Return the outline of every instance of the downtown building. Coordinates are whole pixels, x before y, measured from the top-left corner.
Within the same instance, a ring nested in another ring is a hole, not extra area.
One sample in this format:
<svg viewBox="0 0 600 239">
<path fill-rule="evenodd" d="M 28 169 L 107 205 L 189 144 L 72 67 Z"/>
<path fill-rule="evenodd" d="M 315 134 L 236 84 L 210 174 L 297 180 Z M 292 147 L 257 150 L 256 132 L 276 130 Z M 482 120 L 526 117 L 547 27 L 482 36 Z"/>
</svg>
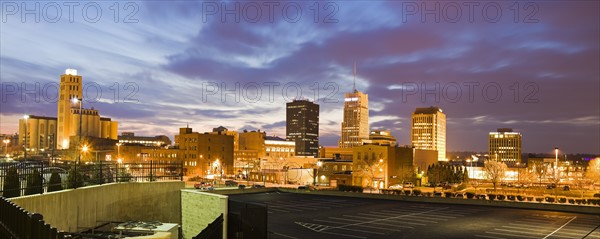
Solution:
<svg viewBox="0 0 600 239">
<path fill-rule="evenodd" d="M 411 138 L 412 146 L 417 149 L 430 150 L 436 150 L 438 153 L 438 161 L 447 161 L 446 156 L 446 116 L 439 107 L 429 107 L 427 108 L 418 108 L 412 113 L 411 128 Z"/>
<path fill-rule="evenodd" d="M 39 153 L 53 149 L 68 149 L 74 145 L 78 145 L 80 132 L 82 138 L 91 139 L 96 142 L 96 139 L 117 140 L 118 123 L 109 118 L 101 117 L 98 110 L 92 109 L 86 109 L 82 107 L 82 75 L 77 75 L 77 71 L 73 69 L 67 69 L 64 74 L 60 76 L 59 90 L 57 108 L 57 117 L 51 117 L 32 115 L 27 115 L 23 118 L 19 120 L 19 147 L 23 150 L 29 151 L 33 154 Z"/>
<path fill-rule="evenodd" d="M 369 118 L 368 95 L 355 89 L 350 93 L 346 93 L 344 99 L 344 106 L 343 121 L 341 125 L 341 137 L 338 143 L 338 148 L 351 148 L 362 145 L 364 140 L 369 140 Z"/>
<path fill-rule="evenodd" d="M 108 118 L 100 117 L 99 111 L 92 108 L 86 109 L 82 107 L 83 101 L 83 95 L 82 76 L 77 74 L 77 70 L 73 69 L 67 69 L 63 75 L 61 75 L 59 88 L 57 116 L 57 147 L 67 150 L 70 146 L 71 137 L 75 136 L 90 137 L 117 140 L 118 123 Z"/>
<path fill-rule="evenodd" d="M 513 165 L 517 163 L 521 163 L 522 141 L 522 135 L 518 132 L 513 132 L 513 129 L 509 128 L 500 128 L 495 132 L 490 132 L 488 135 L 488 154 L 490 159 L 498 161 L 503 162 L 509 165 Z"/>
<path fill-rule="evenodd" d="M 225 131 L 216 131 L 203 133 L 193 132 L 192 128 L 187 127 L 179 129 L 179 133 L 176 137 L 176 144 L 179 148 L 179 153 L 175 156 L 184 162 L 184 174 L 191 176 L 212 177 L 217 176 L 232 175 L 234 172 L 234 136 L 226 134 Z"/>
<path fill-rule="evenodd" d="M 295 142 L 295 155 L 300 156 L 312 156 L 317 157 L 319 148 L 319 105 L 307 100 L 295 100 L 286 104 L 286 140 Z"/>
</svg>

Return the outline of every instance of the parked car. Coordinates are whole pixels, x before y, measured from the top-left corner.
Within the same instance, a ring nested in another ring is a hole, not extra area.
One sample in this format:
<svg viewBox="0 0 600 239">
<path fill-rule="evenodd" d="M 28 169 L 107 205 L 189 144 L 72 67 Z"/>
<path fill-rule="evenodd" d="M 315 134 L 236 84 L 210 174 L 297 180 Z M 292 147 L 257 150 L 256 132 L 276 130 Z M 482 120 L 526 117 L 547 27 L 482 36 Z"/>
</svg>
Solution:
<svg viewBox="0 0 600 239">
<path fill-rule="evenodd" d="M 549 189 L 553 189 L 557 187 L 555 183 L 550 183 L 552 184 L 548 184 L 546 188 Z"/>
<path fill-rule="evenodd" d="M 389 186 L 389 189 L 403 189 L 403 186 L 399 184 L 397 184 Z"/>
<path fill-rule="evenodd" d="M 204 190 L 208 190 L 210 191 L 214 189 L 213 185 L 209 183 L 201 182 L 199 183 L 195 183 L 194 186 L 196 189 Z"/>
<path fill-rule="evenodd" d="M 246 185 L 242 184 L 239 184 L 238 187 L 238 189 L 245 189 Z"/>
<path fill-rule="evenodd" d="M 570 190 L 570 186 L 566 185 L 564 186 L 563 187 L 563 191 L 569 191 Z"/>
<path fill-rule="evenodd" d="M 404 188 L 413 188 L 414 186 L 412 182 L 405 182 L 403 185 Z"/>
<path fill-rule="evenodd" d="M 237 186 L 238 184 L 238 183 L 232 180 L 226 180 L 225 183 L 226 186 Z"/>
<path fill-rule="evenodd" d="M 255 184 L 251 187 L 256 188 L 265 188 L 265 185 L 257 184 Z"/>
<path fill-rule="evenodd" d="M 308 189 L 308 186 L 304 185 L 301 185 L 300 187 L 299 185 L 297 189 L 304 190 Z"/>
</svg>

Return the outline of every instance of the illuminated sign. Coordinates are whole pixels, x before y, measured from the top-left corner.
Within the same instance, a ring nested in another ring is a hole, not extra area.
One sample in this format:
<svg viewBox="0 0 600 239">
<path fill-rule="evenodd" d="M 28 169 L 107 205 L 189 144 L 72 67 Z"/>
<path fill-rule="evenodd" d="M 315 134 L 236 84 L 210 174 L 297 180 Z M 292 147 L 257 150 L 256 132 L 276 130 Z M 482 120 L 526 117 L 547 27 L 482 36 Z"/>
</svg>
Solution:
<svg viewBox="0 0 600 239">
<path fill-rule="evenodd" d="M 356 97 L 352 97 L 354 98 L 345 98 L 345 100 L 346 102 L 351 101 L 358 101 L 358 98 Z"/>
<path fill-rule="evenodd" d="M 65 72 L 66 75 L 77 75 L 77 70 L 75 69 L 66 69 Z"/>
</svg>

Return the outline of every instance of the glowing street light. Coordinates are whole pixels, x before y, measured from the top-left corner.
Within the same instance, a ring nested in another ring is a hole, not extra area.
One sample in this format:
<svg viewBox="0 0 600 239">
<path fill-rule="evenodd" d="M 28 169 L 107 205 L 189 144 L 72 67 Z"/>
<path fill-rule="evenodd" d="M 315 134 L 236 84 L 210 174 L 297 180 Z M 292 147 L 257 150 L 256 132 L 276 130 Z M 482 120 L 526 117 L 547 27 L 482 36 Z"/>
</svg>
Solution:
<svg viewBox="0 0 600 239">
<path fill-rule="evenodd" d="M 557 147 L 555 147 L 555 169 L 559 168 L 558 167 L 558 154 L 559 148 Z"/>
<path fill-rule="evenodd" d="M 30 116 L 29 115 L 25 115 L 23 116 L 24 120 L 24 132 L 25 130 L 24 139 L 24 158 L 26 161 L 27 157 L 27 140 L 28 136 L 27 131 L 27 120 L 28 120 Z"/>
<path fill-rule="evenodd" d="M 116 143 L 117 148 L 118 146 L 118 151 L 117 158 L 120 158 L 120 146 L 123 144 L 120 143 Z"/>
<path fill-rule="evenodd" d="M 5 145 L 5 151 L 4 153 L 8 155 L 8 143 L 10 143 L 10 140 L 8 139 L 4 139 L 3 142 Z"/>
</svg>

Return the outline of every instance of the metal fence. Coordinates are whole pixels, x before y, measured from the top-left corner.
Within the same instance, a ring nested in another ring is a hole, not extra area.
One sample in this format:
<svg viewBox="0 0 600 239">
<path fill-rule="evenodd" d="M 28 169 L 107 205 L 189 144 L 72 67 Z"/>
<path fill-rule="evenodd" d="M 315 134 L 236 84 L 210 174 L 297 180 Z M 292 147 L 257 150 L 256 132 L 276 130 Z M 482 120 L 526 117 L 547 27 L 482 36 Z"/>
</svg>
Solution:
<svg viewBox="0 0 600 239">
<path fill-rule="evenodd" d="M 0 238 L 13 239 L 59 239 L 70 238 L 70 236 L 52 227 L 44 222 L 42 215 L 38 214 L 33 214 L 28 212 L 12 202 L 0 196 Z"/>
<path fill-rule="evenodd" d="M 224 221 L 223 214 L 222 214 L 218 217 L 203 230 L 197 235 L 191 239 L 222 239 L 223 237 L 223 223 Z"/>
<path fill-rule="evenodd" d="M 123 163 L 103 161 L 82 163 L 68 162 L 56 163 L 51 165 L 47 162 L 39 161 L 30 161 L 26 162 L 20 162 L 0 163 L 0 195 L 8 198 L 26 195 L 38 194 L 70 188 L 75 188 L 106 183 L 123 182 L 138 182 L 183 180 L 183 163 L 179 162 L 173 162 L 151 161 L 136 163 Z"/>
<path fill-rule="evenodd" d="M 228 235 L 227 238 L 240 239 L 268 238 L 267 229 L 268 216 L 267 213 L 268 210 L 267 205 L 263 204 L 251 203 L 233 200 L 229 200 L 228 205 L 228 214 L 227 231 Z"/>
</svg>

